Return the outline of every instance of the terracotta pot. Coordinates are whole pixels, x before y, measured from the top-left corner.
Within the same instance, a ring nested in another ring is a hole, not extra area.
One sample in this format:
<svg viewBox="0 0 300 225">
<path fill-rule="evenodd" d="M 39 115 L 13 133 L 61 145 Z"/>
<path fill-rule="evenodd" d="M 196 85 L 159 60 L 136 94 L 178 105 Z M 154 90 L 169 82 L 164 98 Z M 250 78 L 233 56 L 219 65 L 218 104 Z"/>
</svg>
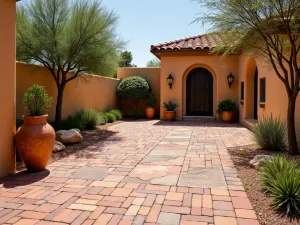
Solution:
<svg viewBox="0 0 300 225">
<path fill-rule="evenodd" d="M 155 115 L 155 108 L 153 107 L 147 107 L 145 110 L 145 112 L 147 119 L 153 119 Z"/>
<path fill-rule="evenodd" d="M 46 167 L 54 146 L 55 140 L 55 132 L 51 125 L 47 124 L 47 115 L 33 117 L 29 116 L 23 116 L 24 124 L 17 130 L 16 137 L 16 148 L 20 156 L 26 167 L 29 172 L 38 172 L 44 170 Z"/>
<path fill-rule="evenodd" d="M 234 113 L 229 111 L 224 111 L 221 113 L 221 117 L 222 121 L 227 123 L 232 122 L 234 117 Z"/>
<path fill-rule="evenodd" d="M 168 121 L 174 121 L 176 117 L 176 111 L 165 111 L 165 119 Z"/>
</svg>

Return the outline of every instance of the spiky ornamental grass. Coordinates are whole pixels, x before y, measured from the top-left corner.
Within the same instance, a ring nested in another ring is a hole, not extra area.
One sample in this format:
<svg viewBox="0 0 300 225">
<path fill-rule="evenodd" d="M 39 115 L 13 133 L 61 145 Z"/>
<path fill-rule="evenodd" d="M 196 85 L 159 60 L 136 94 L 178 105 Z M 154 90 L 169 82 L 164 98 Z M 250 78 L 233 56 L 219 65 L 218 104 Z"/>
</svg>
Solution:
<svg viewBox="0 0 300 225">
<path fill-rule="evenodd" d="M 287 146 L 287 133 L 286 124 L 279 119 L 280 118 L 275 118 L 274 119 L 272 115 L 268 117 L 264 116 L 260 118 L 257 124 L 256 126 L 255 124 L 253 135 L 254 139 L 258 145 L 267 150 L 279 151 L 283 151 L 286 150 Z"/>
<path fill-rule="evenodd" d="M 283 157 L 279 156 L 275 156 L 269 161 L 265 162 L 261 168 L 260 179 L 262 187 L 268 195 L 269 194 L 272 198 L 272 206 L 277 210 L 285 212 L 288 215 L 295 213 L 300 214 L 300 169 L 298 164 L 293 160 Z"/>
<path fill-rule="evenodd" d="M 123 116 L 121 111 L 117 109 L 114 109 L 109 112 L 113 114 L 114 114 L 117 120 L 123 119 L 122 118 Z"/>
<path fill-rule="evenodd" d="M 116 121 L 117 119 L 115 115 L 116 114 L 114 114 L 110 112 L 106 112 L 105 114 L 107 118 L 107 122 L 110 123 L 112 123 Z"/>
</svg>

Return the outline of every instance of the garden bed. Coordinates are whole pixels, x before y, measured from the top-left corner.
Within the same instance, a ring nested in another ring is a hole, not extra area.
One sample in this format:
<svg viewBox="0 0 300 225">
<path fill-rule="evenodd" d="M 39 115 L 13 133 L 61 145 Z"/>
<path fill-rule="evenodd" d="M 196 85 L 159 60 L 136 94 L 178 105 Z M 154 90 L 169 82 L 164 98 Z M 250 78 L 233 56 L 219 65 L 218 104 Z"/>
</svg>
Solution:
<svg viewBox="0 0 300 225">
<path fill-rule="evenodd" d="M 74 154 L 88 147 L 106 139 L 112 136 L 116 133 L 108 130 L 108 128 L 117 124 L 122 123 L 122 121 L 117 121 L 113 123 L 108 123 L 104 125 L 98 126 L 96 129 L 83 131 L 81 133 L 83 137 L 83 142 L 76 144 L 70 145 L 66 145 L 66 149 L 62 152 L 52 153 L 51 157 L 48 164 L 50 164 L 55 161 L 57 161 L 64 158 L 70 156 L 68 155 Z M 20 171 L 25 169 L 24 165 L 21 161 L 17 161 L 17 171 Z"/>
<path fill-rule="evenodd" d="M 266 151 L 261 149 L 256 145 L 247 146 L 228 149 L 232 159 L 244 186 L 255 211 L 259 221 L 261 225 L 286 225 L 288 224 L 293 225 L 300 224 L 299 218 L 295 218 L 291 219 L 289 218 L 283 217 L 278 213 L 271 207 L 271 198 L 265 194 L 262 190 L 259 180 L 259 172 L 249 166 L 249 161 L 253 159 L 257 155 L 278 155 L 278 152 L 274 152 Z M 300 156 L 294 156 L 293 160 L 294 159 L 300 162 Z M 286 155 L 286 153 L 280 153 L 280 155 Z"/>
</svg>

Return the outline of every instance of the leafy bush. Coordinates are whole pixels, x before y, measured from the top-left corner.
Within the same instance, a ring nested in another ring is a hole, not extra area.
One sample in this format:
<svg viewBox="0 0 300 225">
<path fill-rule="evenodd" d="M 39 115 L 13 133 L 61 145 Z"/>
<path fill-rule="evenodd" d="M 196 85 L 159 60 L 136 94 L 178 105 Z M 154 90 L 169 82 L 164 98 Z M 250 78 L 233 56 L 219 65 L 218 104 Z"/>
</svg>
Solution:
<svg viewBox="0 0 300 225">
<path fill-rule="evenodd" d="M 224 111 L 227 111 L 232 112 L 236 111 L 236 103 L 230 100 L 224 100 L 220 102 L 219 102 L 218 106 L 217 113 L 220 114 Z"/>
<path fill-rule="evenodd" d="M 174 110 L 180 106 L 176 103 L 171 101 L 167 102 L 164 102 L 163 104 L 163 108 L 164 108 L 168 111 L 176 111 Z"/>
<path fill-rule="evenodd" d="M 285 123 L 280 120 L 279 118 L 275 118 L 274 119 L 272 115 L 269 117 L 262 117 L 258 122 L 256 126 L 255 124 L 253 135 L 256 142 L 259 145 L 265 149 L 269 150 L 280 151 L 286 150 L 287 144 L 287 134 L 286 127 Z"/>
<path fill-rule="evenodd" d="M 148 96 L 151 91 L 151 87 L 150 86 L 145 79 L 137 76 L 131 76 L 133 77 L 124 78 L 126 79 L 122 80 L 117 89 L 117 95 L 124 99 L 128 99 L 132 100 L 134 107 L 134 111 L 135 113 L 137 109 L 137 105 L 140 100 L 144 99 Z"/>
<path fill-rule="evenodd" d="M 157 103 L 157 100 L 154 94 L 155 93 L 150 93 L 148 96 L 147 101 L 147 105 L 150 107 L 155 107 Z"/>
<path fill-rule="evenodd" d="M 116 114 L 110 113 L 112 112 L 108 112 L 106 113 L 107 121 L 108 123 L 112 123 L 116 121 L 117 119 L 115 115 Z"/>
<path fill-rule="evenodd" d="M 261 168 L 261 172 L 260 176 L 261 182 L 263 188 L 272 198 L 273 202 L 272 204 L 275 209 L 280 210 L 284 210 L 286 214 L 296 213 L 300 214 L 300 170 L 296 162 L 293 160 L 288 159 L 284 157 L 277 156 L 272 158 L 272 160 L 265 162 Z"/>
<path fill-rule="evenodd" d="M 123 116 L 121 111 L 116 109 L 114 109 L 109 112 L 113 114 L 114 114 L 117 120 L 118 120 L 122 119 L 122 115 Z"/>
<path fill-rule="evenodd" d="M 32 116 L 41 116 L 45 114 L 47 109 L 47 108 L 51 106 L 52 98 L 48 96 L 48 95 L 44 87 L 35 84 L 30 88 L 28 90 L 23 96 L 23 104 L 24 104 L 27 115 Z"/>
</svg>

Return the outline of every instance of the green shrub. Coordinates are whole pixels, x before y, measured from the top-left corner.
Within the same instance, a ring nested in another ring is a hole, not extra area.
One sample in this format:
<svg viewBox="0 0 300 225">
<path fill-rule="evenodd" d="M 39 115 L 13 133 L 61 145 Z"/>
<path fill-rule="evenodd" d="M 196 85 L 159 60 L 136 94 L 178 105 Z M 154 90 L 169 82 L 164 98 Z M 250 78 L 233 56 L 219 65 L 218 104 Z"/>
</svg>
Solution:
<svg viewBox="0 0 300 225">
<path fill-rule="evenodd" d="M 108 123 L 112 123 L 116 121 L 117 120 L 116 116 L 112 113 L 108 112 L 106 113 L 107 121 Z"/>
<path fill-rule="evenodd" d="M 61 121 L 58 128 L 56 129 L 59 130 L 67 130 L 77 128 L 81 130 L 80 123 L 79 119 L 73 116 L 68 116 L 66 119 L 62 120 Z"/>
<path fill-rule="evenodd" d="M 126 79 L 122 80 L 117 89 L 117 95 L 121 97 L 123 99 L 130 99 L 133 103 L 134 109 L 135 114 L 137 110 L 137 105 L 140 100 L 144 99 L 148 96 L 151 91 L 151 87 L 150 86 L 144 78 L 136 76 L 131 76 L 133 77 L 124 78 Z"/>
<path fill-rule="evenodd" d="M 88 109 L 86 110 L 82 110 L 75 115 L 75 122 L 76 120 L 79 124 L 79 129 L 82 130 L 88 130 L 93 129 L 102 122 L 99 120 L 103 119 L 97 110 Z"/>
<path fill-rule="evenodd" d="M 115 115 L 117 120 L 118 120 L 122 119 L 122 115 L 123 116 L 121 111 L 116 109 L 114 109 L 109 112 Z"/>
<path fill-rule="evenodd" d="M 260 177 L 262 186 L 265 191 L 271 196 L 273 201 L 272 205 L 275 209 L 283 211 L 287 214 L 296 213 L 300 214 L 300 170 L 296 162 L 293 160 L 288 159 L 284 157 L 277 156 L 272 158 L 272 160 L 266 162 L 262 165 Z"/>
<path fill-rule="evenodd" d="M 171 101 L 167 102 L 164 102 L 163 104 L 163 108 L 164 108 L 168 111 L 176 111 L 174 110 L 180 106 L 176 103 Z"/>
<path fill-rule="evenodd" d="M 106 113 L 102 112 L 98 112 L 98 120 L 99 124 L 97 125 L 105 125 L 108 121 L 108 117 L 107 119 Z"/>
<path fill-rule="evenodd" d="M 272 115 L 269 117 L 263 117 L 258 121 L 257 125 L 255 125 L 253 134 L 255 142 L 263 148 L 267 150 L 281 151 L 286 150 L 287 144 L 287 135 L 286 126 L 284 122 L 283 122 L 278 118 L 274 119 Z"/>
<path fill-rule="evenodd" d="M 44 87 L 35 84 L 30 88 L 28 90 L 23 96 L 23 103 L 25 107 L 26 112 L 28 116 L 41 116 L 45 114 L 47 109 L 47 108 L 51 106 L 52 98 L 48 96 L 48 95 Z"/>
<path fill-rule="evenodd" d="M 224 101 L 220 101 L 218 105 L 217 113 L 220 114 L 224 111 L 235 112 L 236 110 L 236 103 L 230 100 L 222 100 Z"/>
</svg>

